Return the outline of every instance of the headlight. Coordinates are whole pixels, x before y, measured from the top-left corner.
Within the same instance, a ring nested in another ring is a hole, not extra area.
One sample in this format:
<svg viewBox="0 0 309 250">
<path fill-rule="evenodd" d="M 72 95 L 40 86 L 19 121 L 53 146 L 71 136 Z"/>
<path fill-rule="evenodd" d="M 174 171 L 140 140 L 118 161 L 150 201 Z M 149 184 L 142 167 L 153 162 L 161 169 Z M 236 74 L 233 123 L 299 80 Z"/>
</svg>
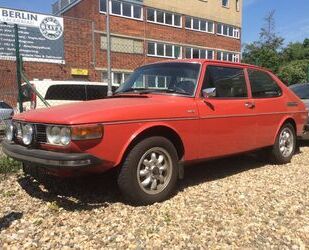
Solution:
<svg viewBox="0 0 309 250">
<path fill-rule="evenodd" d="M 69 144 L 71 141 L 71 132 L 70 128 L 64 127 L 54 126 L 50 126 L 48 127 L 47 127 L 46 131 L 48 143 L 54 145 L 61 145 L 65 146 Z"/>
<path fill-rule="evenodd" d="M 22 125 L 22 140 L 24 144 L 28 146 L 29 145 L 32 143 L 34 131 L 33 126 L 29 124 L 24 124 L 26 125 Z"/>
<path fill-rule="evenodd" d="M 84 126 L 72 127 L 72 140 L 86 140 L 99 139 L 103 137 L 104 130 L 102 125 L 88 125 Z"/>
<path fill-rule="evenodd" d="M 6 131 L 6 140 L 11 141 L 14 139 L 14 128 L 13 124 L 9 124 L 8 126 L 7 124 Z"/>
<path fill-rule="evenodd" d="M 60 138 L 61 144 L 66 146 L 67 145 L 71 142 L 71 132 L 70 128 L 68 128 L 64 127 L 63 129 L 62 127 L 60 134 Z"/>
</svg>

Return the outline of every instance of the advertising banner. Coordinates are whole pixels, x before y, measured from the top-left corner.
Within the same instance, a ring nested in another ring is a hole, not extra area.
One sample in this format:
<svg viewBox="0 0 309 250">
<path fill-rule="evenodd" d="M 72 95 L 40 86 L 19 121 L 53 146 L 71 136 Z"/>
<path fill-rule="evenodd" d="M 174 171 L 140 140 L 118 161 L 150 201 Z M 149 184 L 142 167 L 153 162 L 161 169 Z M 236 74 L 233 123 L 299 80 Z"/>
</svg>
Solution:
<svg viewBox="0 0 309 250">
<path fill-rule="evenodd" d="M 0 59 L 5 60 L 15 60 L 15 43 L 14 24 L 17 24 L 19 29 L 20 51 L 24 61 L 44 62 L 51 63 L 59 63 L 64 64 L 64 29 L 63 18 L 52 16 L 17 10 L 4 8 L 0 8 Z"/>
</svg>

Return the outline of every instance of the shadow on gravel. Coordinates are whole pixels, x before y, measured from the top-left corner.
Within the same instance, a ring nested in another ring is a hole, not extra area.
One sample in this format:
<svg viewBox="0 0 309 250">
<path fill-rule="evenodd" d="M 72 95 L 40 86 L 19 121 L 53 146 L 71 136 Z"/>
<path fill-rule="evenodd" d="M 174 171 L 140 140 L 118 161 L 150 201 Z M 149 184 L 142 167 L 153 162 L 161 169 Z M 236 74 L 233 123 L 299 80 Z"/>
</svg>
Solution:
<svg viewBox="0 0 309 250">
<path fill-rule="evenodd" d="M 56 203 L 56 206 L 69 211 L 76 211 L 91 210 L 96 208 L 107 207 L 114 203 L 118 202 L 125 203 L 124 199 L 121 197 L 120 192 L 117 186 L 116 172 L 110 172 L 102 175 L 73 178 L 60 179 L 56 177 L 49 177 L 45 178 L 39 182 L 28 176 L 20 178 L 18 181 L 20 185 L 30 196 L 38 198 L 44 201 Z M 269 163 L 257 154 L 247 154 L 196 164 L 185 168 L 185 179 L 180 182 L 177 192 L 183 191 L 187 187 L 198 185 L 205 182 L 212 181 L 220 179 L 253 169 L 264 167 Z"/>
<path fill-rule="evenodd" d="M 19 212 L 12 212 L 6 215 L 1 218 L 0 219 L 0 232 L 5 229 L 9 228 L 10 226 L 13 222 L 22 218 L 23 214 Z"/>
<path fill-rule="evenodd" d="M 96 208 L 107 207 L 111 204 L 117 202 L 121 202 L 120 194 L 117 186 L 116 175 L 113 173 L 107 173 L 102 175 L 90 176 L 74 178 L 61 178 L 49 176 L 41 179 L 38 181 L 31 177 L 27 176 L 18 179 L 20 186 L 32 197 L 40 199 L 44 201 L 53 203 L 57 207 L 62 208 L 68 211 L 76 211 L 91 210 Z"/>
<path fill-rule="evenodd" d="M 186 188 L 192 186 L 198 185 L 202 183 L 221 179 L 241 173 L 249 170 L 263 167 L 270 163 L 260 158 L 259 160 L 258 154 L 247 154 L 243 155 L 239 155 L 231 157 L 200 163 L 185 167 L 185 179 L 180 182 L 179 189 L 178 191 L 182 191 Z"/>
</svg>

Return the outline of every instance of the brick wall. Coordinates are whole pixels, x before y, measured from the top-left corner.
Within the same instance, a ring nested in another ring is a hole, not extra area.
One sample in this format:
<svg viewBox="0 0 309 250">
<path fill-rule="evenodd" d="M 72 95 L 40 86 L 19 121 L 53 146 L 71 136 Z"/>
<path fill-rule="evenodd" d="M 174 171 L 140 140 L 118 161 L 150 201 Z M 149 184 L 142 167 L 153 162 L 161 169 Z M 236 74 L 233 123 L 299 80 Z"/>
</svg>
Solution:
<svg viewBox="0 0 309 250">
<path fill-rule="evenodd" d="M 101 36 L 105 34 L 106 16 L 99 13 L 99 0 L 84 0 L 75 6 L 64 14 L 64 29 L 65 65 L 47 63 L 25 62 L 24 65 L 26 74 L 31 81 L 33 78 L 42 79 L 65 80 L 74 78 L 71 74 L 71 68 L 84 68 L 89 70 L 89 75 L 86 79 L 93 81 L 101 81 L 101 71 L 107 68 L 106 51 L 101 49 Z M 112 68 L 132 70 L 142 64 L 166 60 L 161 58 L 149 57 L 146 55 L 147 39 L 157 40 L 181 44 L 188 44 L 205 47 L 234 51 L 241 51 L 241 44 L 240 40 L 225 37 L 212 34 L 191 31 L 184 28 L 178 28 L 149 23 L 146 21 L 140 21 L 111 15 L 111 33 L 140 38 L 144 43 L 144 54 L 112 53 Z M 3 92 L 16 92 L 16 77 L 15 62 L 0 60 L 0 86 L 1 88 L 0 99 L 5 99 Z M 144 20 L 146 16 L 146 8 L 144 8 Z M 184 24 L 184 16 L 182 20 Z M 93 36 L 93 29 L 95 31 Z"/>
</svg>

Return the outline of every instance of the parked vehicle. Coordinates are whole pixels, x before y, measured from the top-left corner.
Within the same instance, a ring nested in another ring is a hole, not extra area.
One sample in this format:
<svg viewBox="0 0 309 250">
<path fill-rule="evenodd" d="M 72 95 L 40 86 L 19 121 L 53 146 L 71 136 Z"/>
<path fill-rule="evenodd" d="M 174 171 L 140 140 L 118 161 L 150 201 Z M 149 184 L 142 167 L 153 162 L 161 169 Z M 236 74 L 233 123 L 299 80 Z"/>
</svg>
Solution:
<svg viewBox="0 0 309 250">
<path fill-rule="evenodd" d="M 271 160 L 280 164 L 288 163 L 294 154 L 297 135 L 302 135 L 308 115 L 304 105 L 299 98 L 282 83 L 276 76 L 264 69 L 248 65 L 224 62 L 193 59 L 152 64 L 138 68 L 118 90 L 113 97 L 89 102 L 72 104 L 27 112 L 14 117 L 14 121 L 7 133 L 7 141 L 3 143 L 3 149 L 6 154 L 24 163 L 26 171 L 35 168 L 45 168 L 48 173 L 65 176 L 74 174 L 102 172 L 119 167 L 118 184 L 126 199 L 137 204 L 149 204 L 167 199 L 173 192 L 178 178 L 183 176 L 183 166 L 194 162 L 237 154 L 262 148 L 266 148 L 271 156 Z"/>
<path fill-rule="evenodd" d="M 4 136 L 5 132 L 6 125 L 7 125 L 9 121 L 12 117 L 14 115 L 14 111 L 12 107 L 5 102 L 4 101 L 0 101 L 0 137 Z"/>
<path fill-rule="evenodd" d="M 290 86 L 290 89 L 302 100 L 306 107 L 307 111 L 309 111 L 309 83 L 302 83 L 300 84 L 295 84 Z M 309 120 L 307 120 L 307 123 L 305 127 L 305 132 L 302 136 L 301 139 L 305 140 L 309 140 Z"/>
<path fill-rule="evenodd" d="M 82 101 L 86 101 L 105 98 L 107 95 L 107 83 L 98 82 L 76 81 L 55 81 L 48 79 L 43 80 L 34 80 L 30 82 L 31 84 L 48 103 L 52 106 L 60 105 L 75 102 Z M 23 102 L 23 108 L 27 111 L 31 109 L 45 108 L 46 106 L 42 101 L 26 83 L 22 84 Z M 113 92 L 120 86 L 113 84 Z"/>
</svg>

